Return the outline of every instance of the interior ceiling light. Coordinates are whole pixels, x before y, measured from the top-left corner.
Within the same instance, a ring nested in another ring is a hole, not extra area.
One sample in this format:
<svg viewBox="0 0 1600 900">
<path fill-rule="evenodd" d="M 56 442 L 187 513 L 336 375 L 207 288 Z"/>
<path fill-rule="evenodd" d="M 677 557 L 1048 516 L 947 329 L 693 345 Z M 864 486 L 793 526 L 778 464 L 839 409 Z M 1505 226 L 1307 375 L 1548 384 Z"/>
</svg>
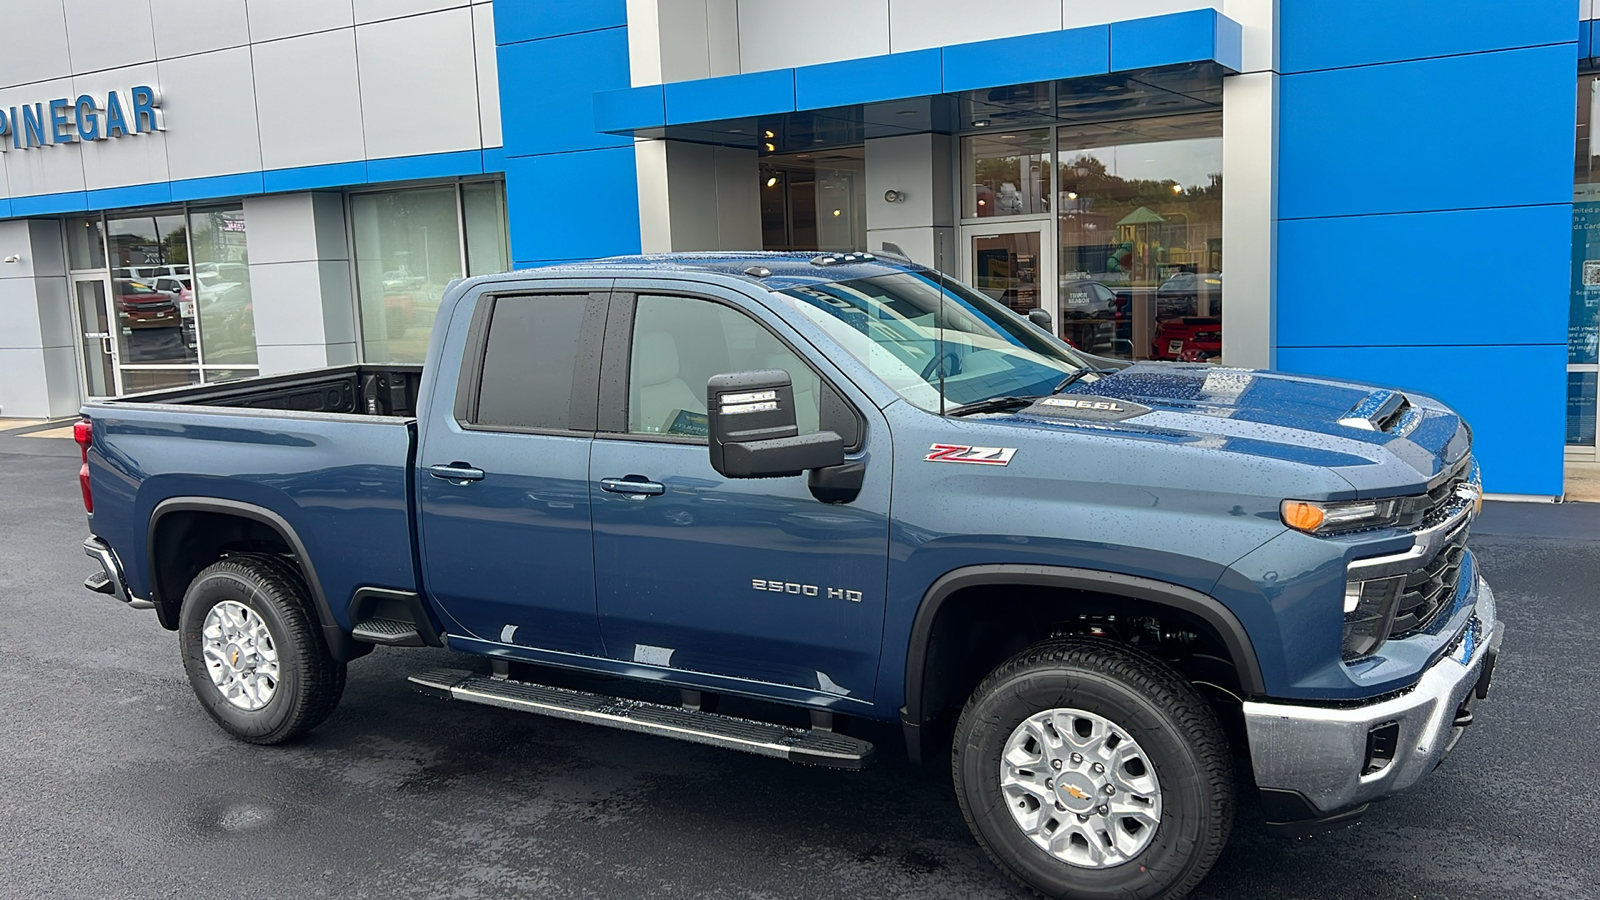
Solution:
<svg viewBox="0 0 1600 900">
<path fill-rule="evenodd" d="M 765 183 L 768 188 L 776 186 L 778 179 L 776 175 L 773 175 L 768 178 Z"/>
<path fill-rule="evenodd" d="M 832 212 L 832 216 L 837 217 L 841 216 L 841 210 L 835 208 Z"/>
<path fill-rule="evenodd" d="M 771 139 L 775 137 L 774 131 L 768 130 L 764 132 L 764 138 Z"/>
</svg>

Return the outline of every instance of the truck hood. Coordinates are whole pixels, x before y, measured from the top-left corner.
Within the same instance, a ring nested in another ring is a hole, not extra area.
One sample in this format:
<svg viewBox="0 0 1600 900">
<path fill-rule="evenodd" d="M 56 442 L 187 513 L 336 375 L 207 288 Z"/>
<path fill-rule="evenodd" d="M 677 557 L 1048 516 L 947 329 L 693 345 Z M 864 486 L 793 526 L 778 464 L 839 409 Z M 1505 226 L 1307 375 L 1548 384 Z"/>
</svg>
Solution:
<svg viewBox="0 0 1600 900">
<path fill-rule="evenodd" d="M 1136 364 L 1091 383 L 1080 382 L 1061 395 L 1037 403 L 1008 416 L 1014 423 L 1038 428 L 1107 431 L 1205 449 L 1272 458 L 1335 470 L 1354 487 L 1356 497 L 1418 491 L 1470 453 L 1471 433 L 1458 414 L 1431 397 L 1358 383 L 1271 372 L 1200 365 Z"/>
</svg>

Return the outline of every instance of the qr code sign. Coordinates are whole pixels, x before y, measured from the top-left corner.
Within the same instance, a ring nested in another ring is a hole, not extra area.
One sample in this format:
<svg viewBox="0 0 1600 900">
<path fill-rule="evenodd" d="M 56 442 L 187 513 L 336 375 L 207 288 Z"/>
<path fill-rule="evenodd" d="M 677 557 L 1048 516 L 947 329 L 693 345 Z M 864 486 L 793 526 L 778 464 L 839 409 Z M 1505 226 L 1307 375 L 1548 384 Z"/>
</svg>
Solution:
<svg viewBox="0 0 1600 900">
<path fill-rule="evenodd" d="M 1600 287 L 1600 260 L 1585 260 L 1582 265 L 1582 283 L 1585 288 L 1589 288 Z"/>
</svg>

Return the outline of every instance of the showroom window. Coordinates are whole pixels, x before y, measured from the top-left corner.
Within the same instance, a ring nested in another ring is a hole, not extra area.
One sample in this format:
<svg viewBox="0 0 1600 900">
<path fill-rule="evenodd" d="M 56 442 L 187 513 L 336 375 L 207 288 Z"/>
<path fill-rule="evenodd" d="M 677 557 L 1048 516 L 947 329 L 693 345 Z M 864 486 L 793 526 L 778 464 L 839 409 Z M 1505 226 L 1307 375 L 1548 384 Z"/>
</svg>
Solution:
<svg viewBox="0 0 1600 900">
<path fill-rule="evenodd" d="M 509 267 L 504 186 L 500 181 L 479 181 L 395 190 L 350 193 L 348 203 L 354 244 L 364 360 L 376 363 L 423 363 L 437 310 L 447 284 L 460 277 L 506 271 Z"/>
<path fill-rule="evenodd" d="M 107 396 L 173 386 L 226 381 L 258 374 L 244 217 L 240 203 L 223 206 L 189 207 L 151 211 L 126 211 L 68 219 L 64 224 L 74 305 L 82 336 L 81 352 L 88 395 Z"/>
<path fill-rule="evenodd" d="M 1222 159 L 1221 70 L 1208 63 L 1122 74 L 974 91 L 959 96 L 963 278 L 1021 314 L 1038 307 L 1048 311 L 1059 336 L 1085 351 L 1122 358 L 1198 361 L 1221 358 Z"/>
<path fill-rule="evenodd" d="M 1593 458 L 1597 445 L 1596 410 L 1597 385 L 1600 381 L 1600 127 L 1600 75 L 1588 74 L 1579 77 L 1575 158 L 1568 348 L 1568 410 L 1566 442 L 1570 451 Z"/>
</svg>

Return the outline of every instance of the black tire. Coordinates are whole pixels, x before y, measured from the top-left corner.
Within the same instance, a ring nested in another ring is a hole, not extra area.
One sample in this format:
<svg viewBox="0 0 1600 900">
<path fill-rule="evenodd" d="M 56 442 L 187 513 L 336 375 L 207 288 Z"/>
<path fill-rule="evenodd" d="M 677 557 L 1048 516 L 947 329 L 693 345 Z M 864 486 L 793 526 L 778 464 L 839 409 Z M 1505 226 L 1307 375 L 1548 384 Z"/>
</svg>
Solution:
<svg viewBox="0 0 1600 900">
<path fill-rule="evenodd" d="M 186 591 L 180 615 L 180 642 L 186 674 L 202 707 L 228 734 L 250 743 L 269 745 L 288 741 L 322 722 L 336 707 L 346 683 L 346 664 L 333 660 L 315 628 L 308 591 L 298 569 L 281 558 L 263 554 L 243 554 L 228 557 L 200 572 Z M 269 701 L 259 709 L 249 710 L 232 704 L 212 680 L 204 657 L 203 630 L 207 615 L 220 602 L 230 600 L 246 606 L 262 618 L 278 655 L 279 679 Z"/>
<path fill-rule="evenodd" d="M 974 691 L 958 721 L 952 757 L 952 776 L 963 815 L 981 846 L 1001 869 L 1025 887 L 1051 898 L 1152 900 L 1182 897 L 1192 890 L 1212 867 L 1228 839 L 1234 815 L 1235 784 L 1226 738 L 1216 715 L 1194 689 L 1166 664 L 1134 648 L 1100 639 L 1072 638 L 1038 643 L 999 666 Z M 1144 751 L 1155 768 L 1161 788 L 1161 815 L 1152 841 L 1127 863 L 1103 868 L 1078 867 L 1058 859 L 1033 842 L 1013 818 L 1000 786 L 1001 755 L 1013 731 L 1028 717 L 1051 708 L 1075 708 L 1100 715 L 1125 730 Z"/>
</svg>

